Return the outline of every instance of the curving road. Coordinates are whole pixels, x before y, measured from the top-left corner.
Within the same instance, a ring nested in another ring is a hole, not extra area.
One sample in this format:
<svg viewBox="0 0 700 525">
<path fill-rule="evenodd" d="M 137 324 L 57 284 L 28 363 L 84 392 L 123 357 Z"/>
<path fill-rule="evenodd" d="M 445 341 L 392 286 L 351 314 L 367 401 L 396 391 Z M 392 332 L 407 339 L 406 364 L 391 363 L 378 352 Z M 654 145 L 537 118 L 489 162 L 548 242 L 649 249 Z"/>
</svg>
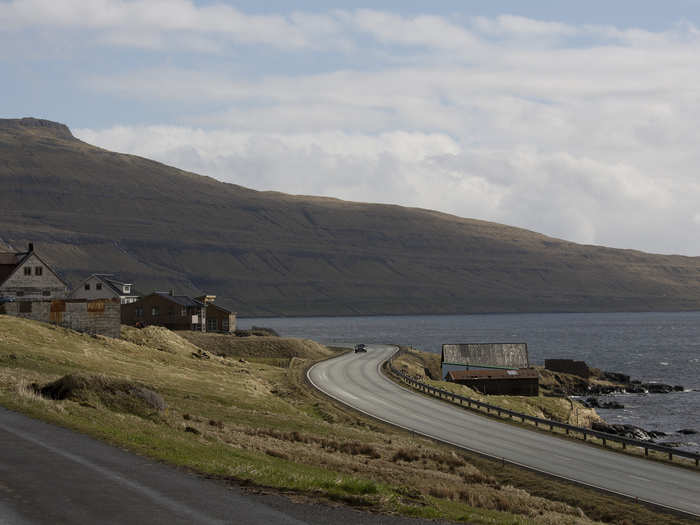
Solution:
<svg viewBox="0 0 700 525">
<path fill-rule="evenodd" d="M 612 492 L 700 516 L 700 473 L 664 464 L 632 457 L 499 422 L 404 389 L 386 378 L 380 371 L 381 363 L 395 351 L 395 347 L 388 345 L 368 345 L 368 353 L 350 353 L 315 365 L 308 371 L 308 378 L 316 388 L 339 401 L 371 416 L 426 436 L 470 450 L 506 460 L 513 463 Z"/>
</svg>

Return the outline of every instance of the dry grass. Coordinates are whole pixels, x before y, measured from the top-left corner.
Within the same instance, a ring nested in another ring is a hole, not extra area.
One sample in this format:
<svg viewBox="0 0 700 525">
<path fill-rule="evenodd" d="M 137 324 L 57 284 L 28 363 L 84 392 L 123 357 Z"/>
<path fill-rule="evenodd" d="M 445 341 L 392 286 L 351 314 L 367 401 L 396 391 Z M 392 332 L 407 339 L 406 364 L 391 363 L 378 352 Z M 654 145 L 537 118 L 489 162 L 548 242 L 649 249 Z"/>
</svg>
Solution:
<svg viewBox="0 0 700 525">
<path fill-rule="evenodd" d="M 197 470 L 212 476 L 292 491 L 306 497 L 323 498 L 381 511 L 482 523 L 571 523 L 616 522 L 619 517 L 636 516 L 634 523 L 674 523 L 665 517 L 625 502 L 494 463 L 388 427 L 325 400 L 305 386 L 304 372 L 311 360 L 296 357 L 289 367 L 279 367 L 235 356 L 205 360 L 191 358 L 191 349 L 178 334 L 159 332 L 158 341 L 170 340 L 173 344 L 164 350 L 133 342 L 91 337 L 38 323 L 0 316 L 0 402 L 6 406 L 82 431 L 143 454 Z M 37 395 L 33 384 L 44 385 L 75 372 L 117 381 L 143 384 L 162 395 L 168 407 L 156 419 L 112 409 L 103 402 L 87 404 L 69 398 L 56 402 Z M 296 342 L 286 352 L 309 348 L 307 342 Z M 331 356 L 332 352 L 319 345 L 310 347 L 316 353 Z"/>
</svg>

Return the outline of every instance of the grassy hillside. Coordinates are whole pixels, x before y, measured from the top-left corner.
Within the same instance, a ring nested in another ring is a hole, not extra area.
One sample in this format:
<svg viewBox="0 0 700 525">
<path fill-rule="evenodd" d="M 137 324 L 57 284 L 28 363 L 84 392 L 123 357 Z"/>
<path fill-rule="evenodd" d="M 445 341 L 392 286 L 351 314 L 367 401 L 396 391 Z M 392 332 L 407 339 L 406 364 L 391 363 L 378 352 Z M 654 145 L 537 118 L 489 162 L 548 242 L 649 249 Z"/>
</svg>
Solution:
<svg viewBox="0 0 700 525">
<path fill-rule="evenodd" d="M 53 326 L 0 315 L 0 404 L 84 432 L 131 450 L 201 472 L 226 482 L 281 489 L 301 499 L 349 504 L 372 511 L 450 519 L 476 524 L 589 524 L 594 522 L 654 524 L 686 523 L 672 516 L 655 513 L 638 505 L 479 458 L 381 424 L 335 405 L 303 384 L 304 370 L 314 359 L 333 355 L 332 351 L 312 342 L 283 340 L 274 348 L 265 341 L 247 337 L 241 350 L 245 356 L 197 358 L 200 349 L 173 332 L 154 327 L 141 331 L 125 328 L 123 340 L 87 336 Z M 283 358 L 294 353 L 292 362 Z"/>
<path fill-rule="evenodd" d="M 546 311 L 661 310 L 700 309 L 700 259 L 579 245 L 516 228 L 425 210 L 256 191 L 178 170 L 143 158 L 106 151 L 75 139 L 64 125 L 32 119 L 0 120 L 0 244 L 23 247 L 29 240 L 75 284 L 91 272 L 116 272 L 145 291 L 173 288 L 183 293 L 205 291 L 216 294 L 241 315 L 378 314 Z"/>
</svg>

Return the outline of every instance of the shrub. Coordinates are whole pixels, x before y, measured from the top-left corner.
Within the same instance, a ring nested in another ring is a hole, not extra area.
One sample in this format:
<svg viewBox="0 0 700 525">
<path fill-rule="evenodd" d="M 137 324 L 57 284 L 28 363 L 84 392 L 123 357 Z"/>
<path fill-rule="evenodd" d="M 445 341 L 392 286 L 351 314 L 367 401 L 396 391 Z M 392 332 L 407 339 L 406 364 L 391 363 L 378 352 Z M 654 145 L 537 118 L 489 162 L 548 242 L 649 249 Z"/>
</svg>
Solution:
<svg viewBox="0 0 700 525">
<path fill-rule="evenodd" d="M 67 399 L 92 406 L 97 401 L 110 410 L 137 415 L 143 417 L 148 416 L 166 409 L 166 404 L 161 395 L 141 384 L 102 376 L 95 376 L 76 374 L 69 374 L 40 388 L 39 393 L 44 397 L 56 400 L 63 400 Z"/>
<path fill-rule="evenodd" d="M 401 448 L 393 455 L 391 460 L 394 462 L 401 460 L 407 462 L 412 462 L 420 459 L 420 455 L 418 451 L 414 449 Z"/>
</svg>

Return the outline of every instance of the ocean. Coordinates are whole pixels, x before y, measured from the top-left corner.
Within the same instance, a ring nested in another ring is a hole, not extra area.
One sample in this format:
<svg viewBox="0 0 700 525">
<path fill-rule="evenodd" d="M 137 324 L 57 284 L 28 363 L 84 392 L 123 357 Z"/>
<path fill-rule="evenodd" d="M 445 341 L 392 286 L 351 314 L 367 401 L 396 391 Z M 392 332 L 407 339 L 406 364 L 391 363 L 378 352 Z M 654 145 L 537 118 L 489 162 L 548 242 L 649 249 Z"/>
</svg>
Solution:
<svg viewBox="0 0 700 525">
<path fill-rule="evenodd" d="M 442 343 L 489 342 L 527 342 L 531 364 L 542 365 L 545 358 L 567 358 L 585 361 L 589 366 L 630 375 L 633 379 L 683 386 L 686 391 L 666 394 L 607 396 L 606 400 L 615 400 L 625 405 L 624 409 L 596 410 L 609 423 L 631 424 L 650 430 L 663 431 L 670 435 L 664 441 L 680 443 L 681 448 L 700 452 L 700 434 L 679 434 L 677 430 L 690 429 L 700 432 L 700 312 L 665 312 L 659 313 L 516 314 L 500 314 L 416 316 L 329 317 L 239 319 L 239 328 L 262 326 L 273 328 L 283 336 L 307 338 L 329 345 L 345 345 L 359 343 L 388 343 L 409 345 L 425 351 L 440 353 Z"/>
</svg>

